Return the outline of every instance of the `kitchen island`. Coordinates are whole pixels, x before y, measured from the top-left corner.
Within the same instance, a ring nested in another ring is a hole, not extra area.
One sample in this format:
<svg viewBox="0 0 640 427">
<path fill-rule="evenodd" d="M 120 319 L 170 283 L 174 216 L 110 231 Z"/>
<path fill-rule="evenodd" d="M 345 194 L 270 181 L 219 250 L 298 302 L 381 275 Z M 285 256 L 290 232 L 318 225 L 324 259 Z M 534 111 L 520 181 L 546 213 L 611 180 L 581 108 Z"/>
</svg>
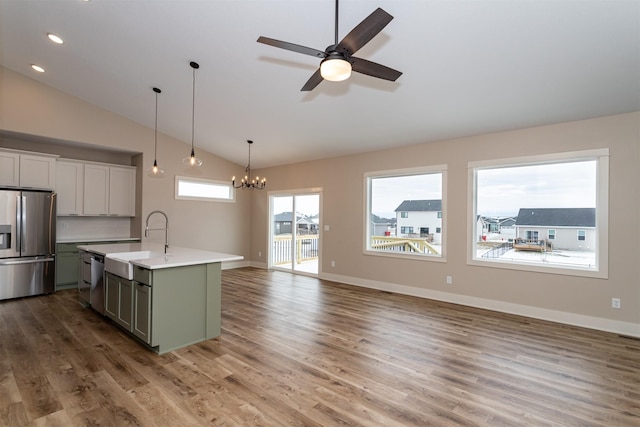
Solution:
<svg viewBox="0 0 640 427">
<path fill-rule="evenodd" d="M 221 262 L 242 260 L 243 256 L 178 247 L 170 247 L 165 255 L 163 246 L 139 243 L 78 246 L 79 250 L 105 258 L 104 289 L 96 292 L 104 292 L 104 314 L 129 333 L 154 351 L 161 354 L 220 335 L 221 320 Z"/>
</svg>

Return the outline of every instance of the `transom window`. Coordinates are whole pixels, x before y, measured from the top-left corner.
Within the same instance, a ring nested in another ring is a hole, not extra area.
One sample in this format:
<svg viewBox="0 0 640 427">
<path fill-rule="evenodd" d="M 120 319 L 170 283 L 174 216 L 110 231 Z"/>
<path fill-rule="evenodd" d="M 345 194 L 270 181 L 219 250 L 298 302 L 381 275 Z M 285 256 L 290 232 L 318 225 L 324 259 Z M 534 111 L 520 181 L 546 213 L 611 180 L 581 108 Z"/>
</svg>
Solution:
<svg viewBox="0 0 640 427">
<path fill-rule="evenodd" d="M 231 202 L 235 201 L 235 192 L 231 184 L 227 182 L 189 177 L 175 176 L 175 200 L 222 201 Z"/>
<path fill-rule="evenodd" d="M 430 259 L 443 261 L 445 252 L 446 216 L 445 190 L 446 186 L 446 165 L 365 173 L 366 203 L 366 210 L 364 249 L 365 254 L 385 256 Z"/>
<path fill-rule="evenodd" d="M 468 263 L 472 264 L 535 271 L 552 271 L 556 273 L 607 278 L 608 240 L 608 148 L 584 151 L 469 163 L 469 216 L 471 235 L 469 241 Z M 515 225 L 502 228 L 499 224 L 506 223 L 515 218 Z"/>
</svg>

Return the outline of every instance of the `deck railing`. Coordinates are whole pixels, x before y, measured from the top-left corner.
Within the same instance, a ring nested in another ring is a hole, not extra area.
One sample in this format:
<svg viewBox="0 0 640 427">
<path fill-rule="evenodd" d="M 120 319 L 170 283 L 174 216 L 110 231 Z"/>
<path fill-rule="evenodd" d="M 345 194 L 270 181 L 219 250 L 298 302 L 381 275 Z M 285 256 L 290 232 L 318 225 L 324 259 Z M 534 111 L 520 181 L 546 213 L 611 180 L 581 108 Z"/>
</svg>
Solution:
<svg viewBox="0 0 640 427">
<path fill-rule="evenodd" d="M 371 249 L 393 252 L 412 252 L 430 254 L 439 254 L 438 250 L 428 243 L 425 238 L 392 237 L 388 236 L 371 236 Z M 306 261 L 318 260 L 318 235 L 298 235 L 296 239 L 295 255 L 297 264 Z M 274 265 L 291 264 L 291 252 L 292 236 L 289 234 L 275 236 L 273 240 L 272 261 Z"/>
<path fill-rule="evenodd" d="M 318 235 L 311 234 L 309 235 L 297 235 L 296 238 L 295 249 L 296 263 L 300 263 L 305 261 L 318 260 Z M 274 265 L 288 264 L 292 263 L 291 256 L 292 252 L 291 248 L 292 240 L 292 234 L 276 235 L 273 240 L 272 261 Z"/>
<path fill-rule="evenodd" d="M 371 249 L 388 251 L 393 252 L 413 252 L 429 254 L 440 254 L 437 250 L 423 238 L 396 237 L 384 236 L 371 236 Z"/>
</svg>

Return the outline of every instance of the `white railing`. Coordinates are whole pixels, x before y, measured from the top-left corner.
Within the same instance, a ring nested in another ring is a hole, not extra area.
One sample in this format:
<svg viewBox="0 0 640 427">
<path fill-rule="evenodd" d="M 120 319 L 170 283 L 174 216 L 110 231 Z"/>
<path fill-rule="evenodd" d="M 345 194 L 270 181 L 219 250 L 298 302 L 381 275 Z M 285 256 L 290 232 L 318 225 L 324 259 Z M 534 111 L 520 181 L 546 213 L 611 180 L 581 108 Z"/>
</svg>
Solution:
<svg viewBox="0 0 640 427">
<path fill-rule="evenodd" d="M 300 235 L 296 236 L 296 243 L 295 251 L 296 263 L 300 263 L 305 261 L 318 260 L 318 234 L 315 235 Z M 286 234 L 275 236 L 273 240 L 272 257 L 272 261 L 274 265 L 288 264 L 292 263 L 292 234 Z"/>
</svg>

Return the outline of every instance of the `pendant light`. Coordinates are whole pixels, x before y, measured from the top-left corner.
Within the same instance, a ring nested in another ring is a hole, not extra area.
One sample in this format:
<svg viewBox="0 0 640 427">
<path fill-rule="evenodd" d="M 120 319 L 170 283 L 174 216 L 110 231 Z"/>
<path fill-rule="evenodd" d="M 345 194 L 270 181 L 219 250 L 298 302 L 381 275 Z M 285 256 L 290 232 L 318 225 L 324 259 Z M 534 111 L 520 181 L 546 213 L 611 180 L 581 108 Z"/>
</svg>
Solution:
<svg viewBox="0 0 640 427">
<path fill-rule="evenodd" d="M 253 144 L 253 140 L 247 140 L 249 147 L 248 165 L 245 169 L 246 174 L 239 185 L 235 185 L 235 176 L 232 177 L 232 183 L 233 187 L 238 189 L 242 188 L 263 190 L 266 186 L 266 178 L 261 179 L 257 176 L 252 179 L 251 176 L 251 168 L 250 164 L 251 158 L 250 156 L 251 146 Z"/>
<path fill-rule="evenodd" d="M 195 71 L 199 68 L 199 64 L 195 62 L 191 61 L 190 64 L 193 70 L 193 82 L 192 105 L 192 133 L 191 142 L 192 144 L 190 156 L 183 159 L 184 164 L 190 167 L 198 167 L 203 164 L 202 160 L 195 156 L 194 143 L 194 132 L 195 110 Z"/>
<path fill-rule="evenodd" d="M 158 88 L 154 87 L 153 90 L 155 94 L 155 114 L 154 137 L 154 159 L 153 166 L 147 170 L 151 176 L 160 177 L 164 176 L 164 170 L 158 166 L 157 161 L 157 131 L 158 125 L 157 127 L 158 119 L 158 95 L 162 91 Z"/>
</svg>

